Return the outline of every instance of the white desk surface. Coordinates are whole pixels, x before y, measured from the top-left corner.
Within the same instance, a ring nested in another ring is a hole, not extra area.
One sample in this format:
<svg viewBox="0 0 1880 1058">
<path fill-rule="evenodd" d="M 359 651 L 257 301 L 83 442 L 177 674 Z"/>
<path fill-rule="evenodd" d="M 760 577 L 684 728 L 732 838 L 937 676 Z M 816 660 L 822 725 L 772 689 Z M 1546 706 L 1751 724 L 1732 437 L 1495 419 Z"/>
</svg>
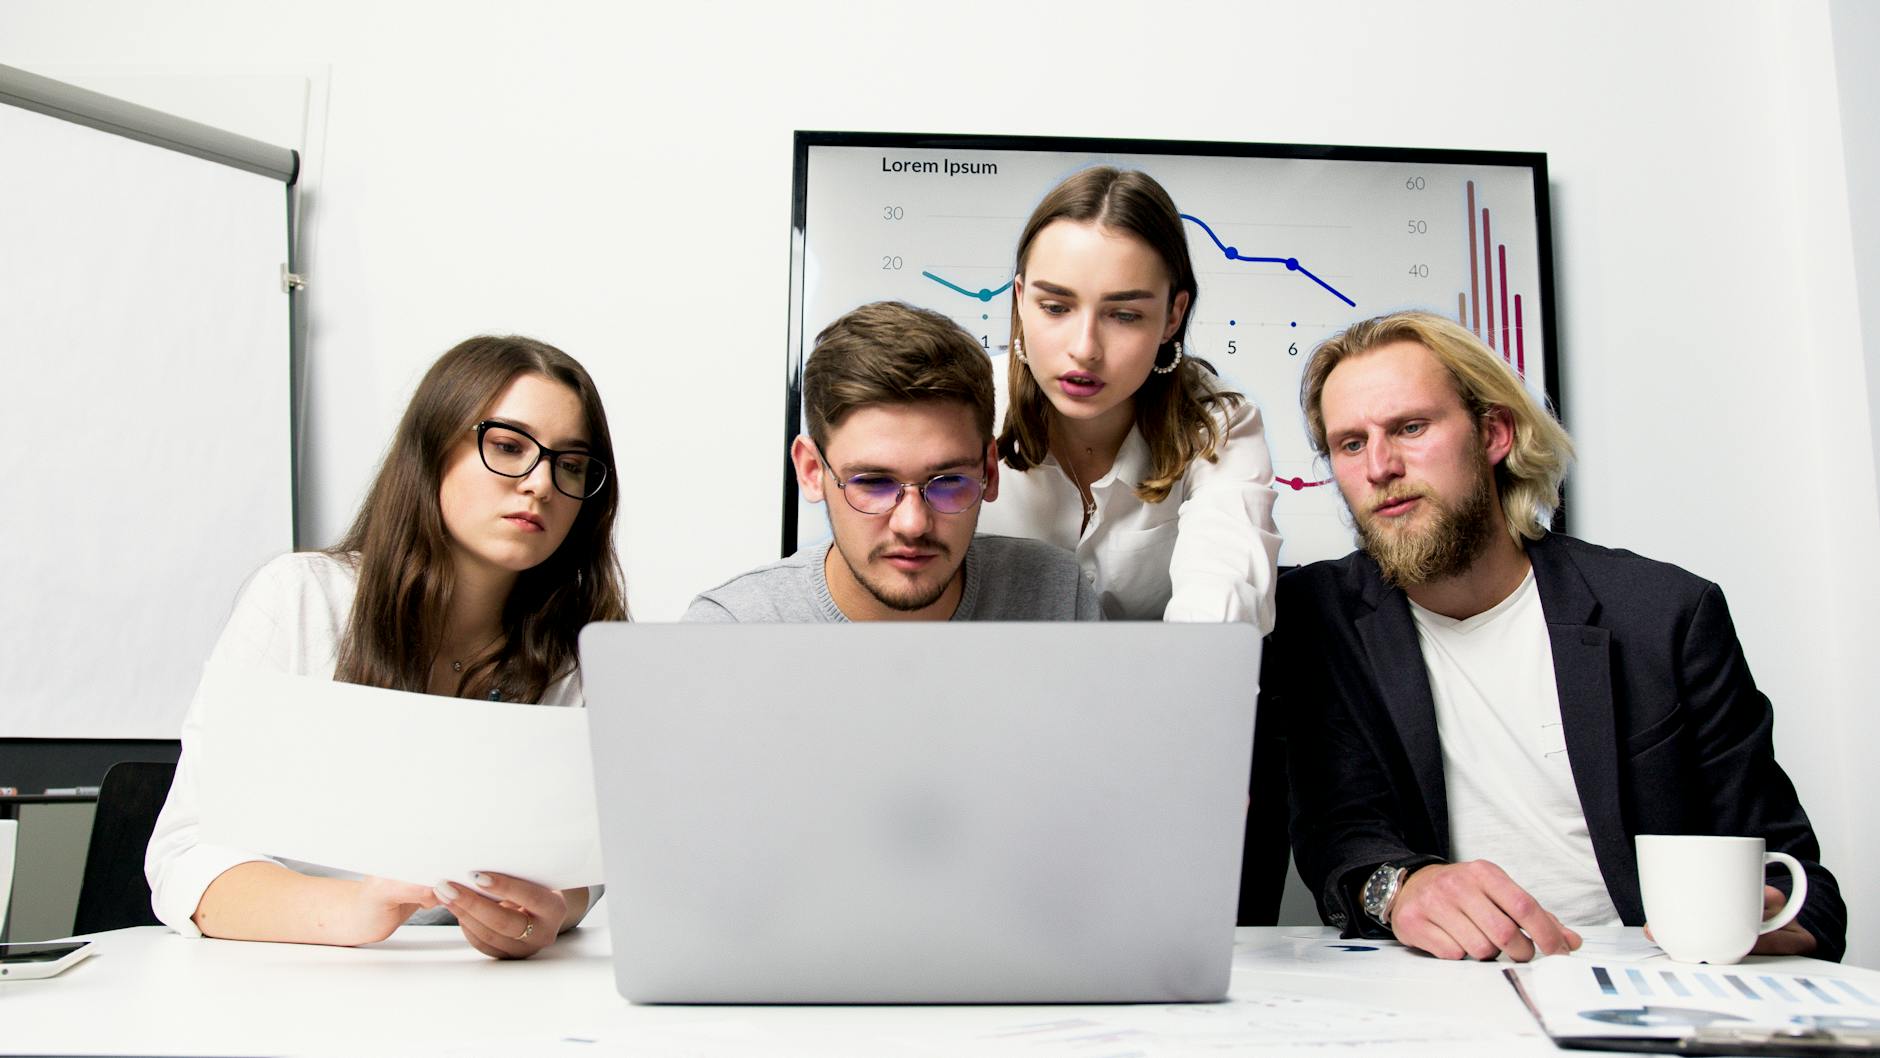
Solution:
<svg viewBox="0 0 1880 1058">
<path fill-rule="evenodd" d="M 1333 946 L 1335 931 L 1313 927 L 1241 928 L 1229 1003 L 1199 1005 L 944 1007 L 656 1007 L 629 1005 L 614 989 L 607 930 L 594 920 L 527 962 L 495 962 L 470 950 L 455 927 L 405 927 L 384 943 L 358 949 L 186 939 L 154 926 L 97 935 L 98 954 L 51 980 L 0 982 L 0 1054 L 274 1055 L 293 1054 L 510 1055 L 947 1055 L 964 1053 L 1107 1058 L 1242 1051 L 1322 1054 L 1355 1045 L 1386 1054 L 1479 1055 L 1557 1054 L 1500 974 L 1501 964 L 1444 963 L 1389 945 L 1351 953 Z M 1587 930 L 1589 941 L 1623 946 L 1637 930 Z M 1769 967 L 1796 968 L 1812 960 L 1754 960 Z M 1843 975 L 1880 975 L 1847 967 Z"/>
</svg>

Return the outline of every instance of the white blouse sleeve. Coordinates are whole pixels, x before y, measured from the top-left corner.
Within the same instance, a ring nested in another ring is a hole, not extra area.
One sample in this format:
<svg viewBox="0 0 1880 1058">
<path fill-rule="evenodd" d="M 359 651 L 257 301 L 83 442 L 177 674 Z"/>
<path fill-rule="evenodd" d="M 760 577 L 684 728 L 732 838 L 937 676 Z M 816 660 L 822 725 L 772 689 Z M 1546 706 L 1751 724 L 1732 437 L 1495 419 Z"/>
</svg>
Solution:
<svg viewBox="0 0 1880 1058">
<path fill-rule="evenodd" d="M 1217 450 L 1217 461 L 1196 460 L 1182 480 L 1177 537 L 1170 563 L 1171 597 L 1164 613 L 1164 620 L 1196 622 L 1254 622 L 1264 635 L 1273 627 L 1276 566 L 1281 540 L 1273 518 L 1274 476 L 1259 409 L 1246 399 L 1226 415 L 1225 443 Z"/>
<path fill-rule="evenodd" d="M 351 573 L 329 555 L 289 554 L 264 565 L 243 588 L 210 659 L 266 666 L 290 673 L 332 674 L 341 622 L 351 606 Z M 156 823 L 146 853 L 145 872 L 152 891 L 152 907 L 159 920 L 184 936 L 202 936 L 192 919 L 204 892 L 219 875 L 240 863 L 256 861 L 279 862 L 257 852 L 199 843 L 199 809 L 194 770 L 202 758 L 200 693 L 187 713 L 181 735 L 182 751 L 170 793 Z"/>
</svg>

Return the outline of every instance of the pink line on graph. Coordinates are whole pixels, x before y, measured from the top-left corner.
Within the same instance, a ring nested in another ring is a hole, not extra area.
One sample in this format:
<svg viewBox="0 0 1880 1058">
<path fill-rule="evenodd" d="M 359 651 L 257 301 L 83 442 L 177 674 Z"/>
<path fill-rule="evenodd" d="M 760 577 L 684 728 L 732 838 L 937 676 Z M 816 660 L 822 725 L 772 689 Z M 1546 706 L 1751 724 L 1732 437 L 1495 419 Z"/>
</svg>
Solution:
<svg viewBox="0 0 1880 1058">
<path fill-rule="evenodd" d="M 1499 261 L 1499 278 L 1501 287 L 1502 329 L 1502 348 L 1505 360 L 1508 359 L 1510 344 L 1509 338 L 1510 324 L 1508 309 L 1508 288 L 1506 270 L 1506 248 L 1504 244 L 1498 247 Z"/>
<path fill-rule="evenodd" d="M 1517 373 L 1525 378 L 1525 363 L 1523 319 L 1521 297 L 1518 293 L 1514 298 L 1515 326 L 1515 335 L 1517 354 Z"/>
<path fill-rule="evenodd" d="M 1332 479 L 1313 481 L 1298 477 L 1275 476 L 1275 483 L 1285 485 L 1296 491 L 1301 491 L 1307 488 L 1320 487 L 1331 483 Z"/>
<path fill-rule="evenodd" d="M 1494 349 L 1494 297 L 1493 288 L 1494 284 L 1492 263 L 1493 258 L 1490 229 L 1490 212 L 1484 207 L 1481 211 L 1482 217 L 1483 254 L 1487 258 L 1484 279 L 1484 298 L 1488 307 L 1487 332 L 1484 336 L 1490 348 Z"/>
<path fill-rule="evenodd" d="M 1471 329 L 1480 336 L 1480 310 L 1478 264 L 1478 254 L 1475 238 L 1476 233 L 1474 185 L 1472 181 L 1467 181 L 1467 214 L 1468 218 L 1471 279 L 1470 297 L 1473 309 Z"/>
</svg>

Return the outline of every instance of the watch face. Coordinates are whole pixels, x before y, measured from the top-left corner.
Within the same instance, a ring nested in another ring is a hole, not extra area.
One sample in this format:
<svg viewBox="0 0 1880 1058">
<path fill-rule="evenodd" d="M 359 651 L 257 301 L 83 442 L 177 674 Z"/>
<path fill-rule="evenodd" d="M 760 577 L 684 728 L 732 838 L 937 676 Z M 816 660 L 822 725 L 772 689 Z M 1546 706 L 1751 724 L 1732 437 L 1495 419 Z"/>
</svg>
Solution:
<svg viewBox="0 0 1880 1058">
<path fill-rule="evenodd" d="M 1381 925 L 1387 925 L 1384 919 L 1385 908 L 1395 887 L 1393 883 L 1399 876 L 1399 869 L 1390 864 L 1384 864 L 1375 871 L 1366 882 L 1361 893 L 1364 911 Z"/>
</svg>

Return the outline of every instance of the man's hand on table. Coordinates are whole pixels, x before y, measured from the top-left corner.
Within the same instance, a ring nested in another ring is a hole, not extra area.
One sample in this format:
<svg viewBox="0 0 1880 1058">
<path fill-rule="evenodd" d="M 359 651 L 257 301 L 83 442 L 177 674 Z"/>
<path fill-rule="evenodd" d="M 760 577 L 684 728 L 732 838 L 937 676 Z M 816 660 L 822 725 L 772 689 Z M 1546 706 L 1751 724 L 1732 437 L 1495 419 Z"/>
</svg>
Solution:
<svg viewBox="0 0 1880 1058">
<path fill-rule="evenodd" d="M 1561 954 L 1580 947 L 1581 935 L 1564 926 L 1493 862 L 1478 860 L 1452 864 L 1433 864 L 1415 870 L 1405 880 L 1389 912 L 1389 924 L 1398 941 L 1444 959 L 1472 958 L 1488 962 L 1505 953 L 1516 962 L 1526 962 L 1538 954 Z"/>
</svg>

